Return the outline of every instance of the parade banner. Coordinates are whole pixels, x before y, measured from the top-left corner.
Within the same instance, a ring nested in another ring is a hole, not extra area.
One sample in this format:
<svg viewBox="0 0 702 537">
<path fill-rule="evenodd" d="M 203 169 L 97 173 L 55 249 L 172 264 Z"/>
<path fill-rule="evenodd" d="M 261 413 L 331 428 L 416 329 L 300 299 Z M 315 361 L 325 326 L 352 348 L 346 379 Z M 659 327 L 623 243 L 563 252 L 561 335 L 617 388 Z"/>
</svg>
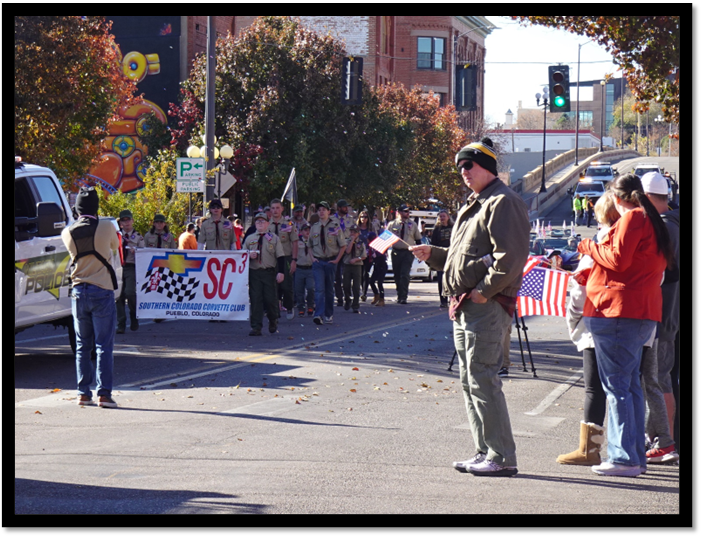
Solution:
<svg viewBox="0 0 702 537">
<path fill-rule="evenodd" d="M 181 319 L 231 321 L 248 321 L 250 313 L 248 290 L 248 251 L 206 251 L 144 248 L 136 250 L 137 306 L 137 319 Z"/>
</svg>

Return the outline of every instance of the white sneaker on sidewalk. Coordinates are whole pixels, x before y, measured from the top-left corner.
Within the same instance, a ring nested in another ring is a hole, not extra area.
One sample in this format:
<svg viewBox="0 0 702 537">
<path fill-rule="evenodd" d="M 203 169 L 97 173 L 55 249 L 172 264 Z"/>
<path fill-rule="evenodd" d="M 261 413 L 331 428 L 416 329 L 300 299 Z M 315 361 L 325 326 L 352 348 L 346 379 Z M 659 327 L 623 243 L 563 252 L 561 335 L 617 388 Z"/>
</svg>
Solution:
<svg viewBox="0 0 702 537">
<path fill-rule="evenodd" d="M 605 462 L 599 465 L 592 466 L 592 471 L 598 475 L 628 477 L 635 477 L 643 473 L 646 471 L 639 466 L 629 466 L 615 463 Z"/>
</svg>

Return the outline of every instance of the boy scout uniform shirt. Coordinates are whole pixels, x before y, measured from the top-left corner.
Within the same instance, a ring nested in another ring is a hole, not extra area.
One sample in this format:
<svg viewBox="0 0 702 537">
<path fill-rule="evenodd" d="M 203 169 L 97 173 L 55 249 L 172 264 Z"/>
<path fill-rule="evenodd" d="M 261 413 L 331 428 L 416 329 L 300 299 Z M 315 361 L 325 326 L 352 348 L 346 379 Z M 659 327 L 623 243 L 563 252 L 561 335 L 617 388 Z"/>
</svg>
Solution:
<svg viewBox="0 0 702 537">
<path fill-rule="evenodd" d="M 231 250 L 232 243 L 236 243 L 235 238 L 234 228 L 231 222 L 225 218 L 221 218 L 217 224 L 211 217 L 204 220 L 201 226 L 198 238 L 198 244 L 205 244 L 205 250 Z"/>
<path fill-rule="evenodd" d="M 339 221 L 339 224 L 344 234 L 344 237 L 348 243 L 350 235 L 350 226 L 356 223 L 355 219 L 351 216 L 347 214 L 347 215 L 342 217 L 338 213 L 334 213 L 333 217 Z"/>
<path fill-rule="evenodd" d="M 336 218 L 330 217 L 323 226 L 321 220 L 316 223 L 311 227 L 310 234 L 309 243 L 312 247 L 313 256 L 318 259 L 335 258 L 338 256 L 340 249 L 345 248 L 346 244 L 346 239 L 339 222 Z M 322 231 L 324 239 L 324 246 L 322 243 Z"/>
<path fill-rule="evenodd" d="M 298 235 L 295 226 L 289 217 L 281 217 L 280 222 L 274 222 L 272 219 L 269 223 L 268 232 L 277 235 L 280 239 L 286 257 L 292 256 L 292 242 L 298 239 Z"/>
<path fill-rule="evenodd" d="M 301 236 L 298 241 L 298 255 L 297 268 L 307 267 L 313 265 L 314 259 L 312 252 L 312 246 L 305 241 Z"/>
<path fill-rule="evenodd" d="M 145 247 L 145 241 L 143 236 L 137 232 L 127 233 L 122 230 L 122 242 L 124 250 L 124 264 L 135 264 L 135 249 Z"/>
<path fill-rule="evenodd" d="M 155 232 L 147 232 L 144 237 L 144 243 L 147 248 L 162 248 L 176 249 L 177 247 L 176 241 L 174 235 L 171 233 L 165 233 L 159 234 Z M 159 235 L 161 238 L 161 244 L 162 245 L 158 246 Z"/>
<path fill-rule="evenodd" d="M 398 241 L 392 245 L 393 250 L 404 250 L 408 249 L 408 245 L 415 245 L 417 241 L 421 241 L 421 234 L 418 225 L 411 219 L 406 222 L 404 222 L 398 218 L 388 225 L 387 229 L 402 239 L 403 242 Z M 402 231 L 403 225 L 404 224 L 404 234 Z"/>
<path fill-rule="evenodd" d="M 277 268 L 277 259 L 284 256 L 283 247 L 279 238 L 273 233 L 267 232 L 262 234 L 256 233 L 248 236 L 244 245 L 244 250 L 249 250 L 260 251 L 256 259 L 249 257 L 251 270 L 259 270 Z"/>
<path fill-rule="evenodd" d="M 343 264 L 363 265 L 363 261 L 361 261 L 367 257 L 367 251 L 365 245 L 361 239 L 359 238 L 354 245 L 351 252 L 344 255 L 343 260 Z M 351 258 L 361 258 L 357 261 L 351 262 Z"/>
</svg>

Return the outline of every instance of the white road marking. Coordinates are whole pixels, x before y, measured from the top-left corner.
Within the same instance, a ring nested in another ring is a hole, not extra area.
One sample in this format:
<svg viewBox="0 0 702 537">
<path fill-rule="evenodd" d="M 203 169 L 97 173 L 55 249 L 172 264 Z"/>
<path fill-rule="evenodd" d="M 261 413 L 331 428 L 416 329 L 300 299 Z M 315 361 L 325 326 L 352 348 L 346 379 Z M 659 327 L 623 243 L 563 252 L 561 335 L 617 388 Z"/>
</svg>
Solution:
<svg viewBox="0 0 702 537">
<path fill-rule="evenodd" d="M 579 371 L 578 373 L 569 378 L 566 382 L 556 387 L 547 397 L 542 400 L 536 408 L 528 412 L 525 412 L 526 415 L 535 416 L 541 413 L 545 410 L 556 400 L 575 384 L 575 383 L 581 379 L 583 375 L 582 371 Z"/>
</svg>

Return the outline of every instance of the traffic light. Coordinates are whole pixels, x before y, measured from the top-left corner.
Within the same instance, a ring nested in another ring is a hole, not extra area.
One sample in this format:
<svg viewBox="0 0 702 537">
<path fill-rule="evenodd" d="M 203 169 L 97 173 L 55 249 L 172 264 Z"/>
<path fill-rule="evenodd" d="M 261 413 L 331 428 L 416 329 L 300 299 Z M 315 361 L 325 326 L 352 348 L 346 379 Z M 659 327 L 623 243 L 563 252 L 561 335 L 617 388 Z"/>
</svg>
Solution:
<svg viewBox="0 0 702 537">
<path fill-rule="evenodd" d="M 456 66 L 456 77 L 455 106 L 457 111 L 473 111 L 477 110 L 476 98 L 477 90 L 477 69 L 475 64 L 466 64 Z"/>
<path fill-rule="evenodd" d="M 568 65 L 560 65 L 556 66 L 549 66 L 548 71 L 550 103 L 550 112 L 570 112 L 569 69 Z"/>
<path fill-rule="evenodd" d="M 344 57 L 341 73 L 342 77 L 341 84 L 342 88 L 341 99 L 341 103 L 345 105 L 360 105 L 362 102 L 362 83 L 363 61 L 363 57 Z"/>
</svg>

